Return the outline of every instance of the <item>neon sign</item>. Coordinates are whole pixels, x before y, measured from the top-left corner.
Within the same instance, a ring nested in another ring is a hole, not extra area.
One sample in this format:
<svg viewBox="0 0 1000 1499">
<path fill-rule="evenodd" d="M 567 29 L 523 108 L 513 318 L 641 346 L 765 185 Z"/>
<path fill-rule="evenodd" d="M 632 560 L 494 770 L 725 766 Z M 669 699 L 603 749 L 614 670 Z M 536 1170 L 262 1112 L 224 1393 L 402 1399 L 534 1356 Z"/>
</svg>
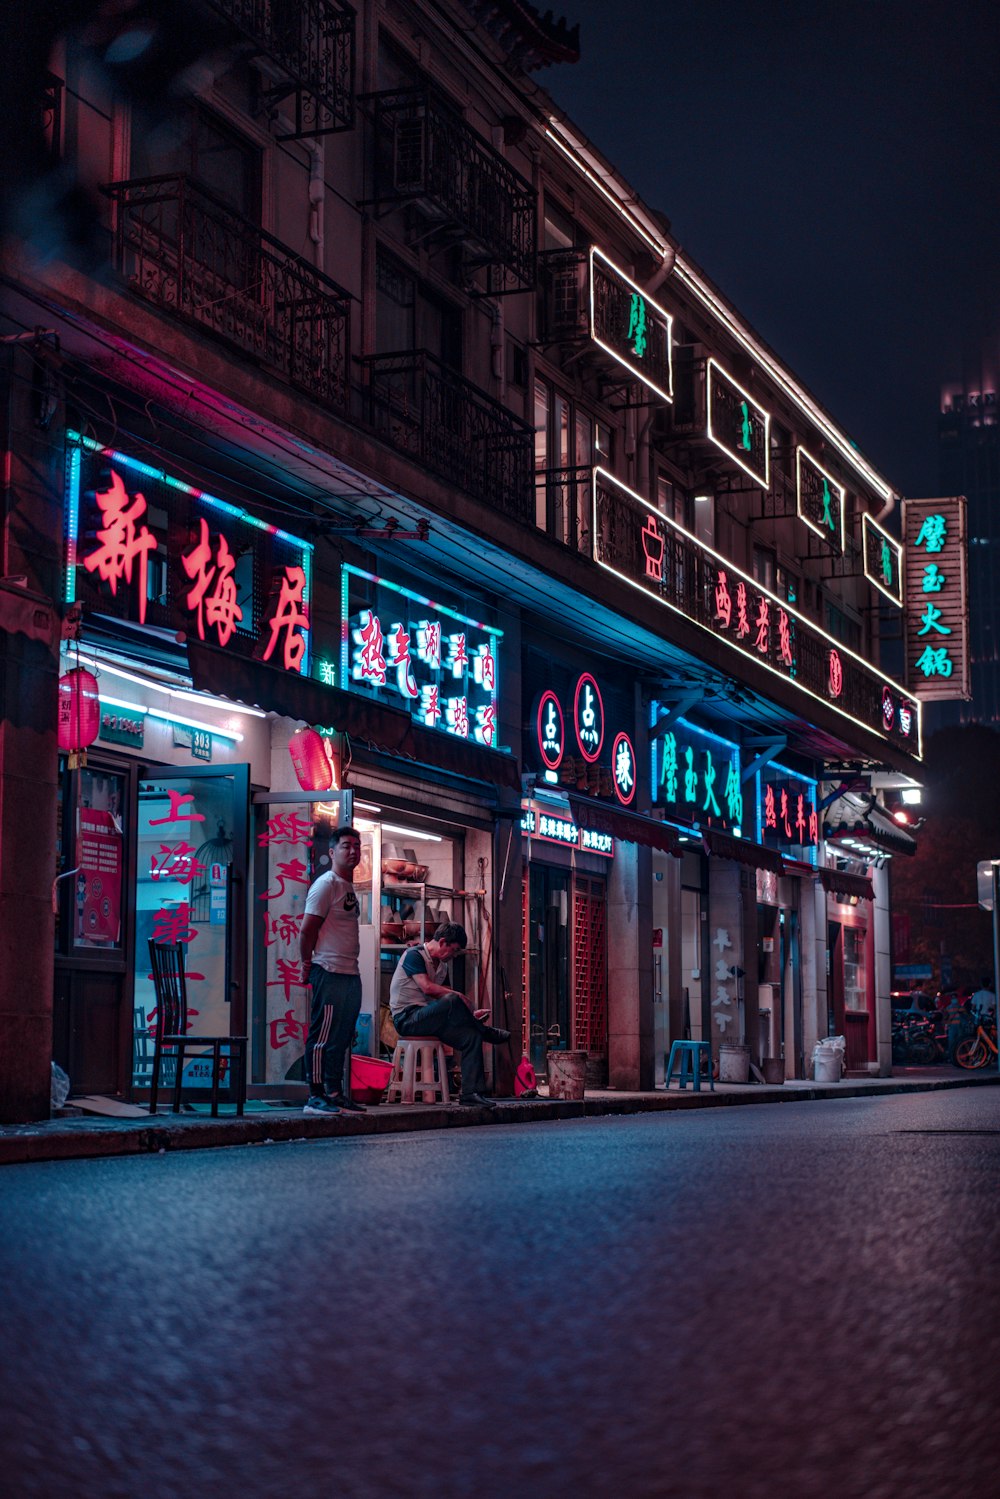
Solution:
<svg viewBox="0 0 1000 1499">
<path fill-rule="evenodd" d="M 604 707 L 599 687 L 593 676 L 585 672 L 578 680 L 574 698 L 574 726 L 578 746 L 585 761 L 592 764 L 598 760 L 604 739 Z"/>
<path fill-rule="evenodd" d="M 849 650 L 788 603 L 733 566 L 731 562 L 673 521 L 602 467 L 594 468 L 594 557 L 598 565 L 785 681 L 856 725 L 884 736 L 881 693 L 888 680 L 862 657 Z M 890 682 L 898 707 L 890 737 L 920 757 L 920 722 L 917 698 Z M 650 574 L 646 560 L 661 544 L 669 564 Z"/>
<path fill-rule="evenodd" d="M 770 415 L 711 357 L 707 365 L 707 437 L 765 490 L 769 487 L 769 433 Z"/>
<path fill-rule="evenodd" d="M 804 855 L 809 862 L 815 862 L 815 850 L 818 846 L 820 834 L 815 781 L 773 762 L 758 776 L 759 788 L 758 818 L 761 842 L 766 846 L 779 848 L 800 858 Z"/>
<path fill-rule="evenodd" d="M 802 447 L 796 447 L 796 475 L 797 509 L 800 519 L 835 553 L 844 554 L 844 512 L 845 488 Z"/>
<path fill-rule="evenodd" d="M 596 247 L 591 247 L 589 258 L 590 302 L 590 335 L 593 341 L 628 371 L 631 377 L 641 382 L 668 404 L 673 400 L 672 375 L 672 317 Z"/>
<path fill-rule="evenodd" d="M 95 611 L 184 634 L 243 655 L 268 660 L 276 656 L 286 670 L 302 673 L 308 669 L 312 546 L 234 505 L 182 481 L 164 471 L 71 430 L 67 435 L 66 602 L 79 600 Z"/>
<path fill-rule="evenodd" d="M 906 557 L 905 586 L 907 679 L 924 699 L 946 700 L 969 697 L 969 670 L 966 535 L 966 502 L 963 496 L 933 500 L 912 500 L 903 502 L 903 534 Z"/>
<path fill-rule="evenodd" d="M 566 817 L 557 817 L 530 803 L 522 803 L 521 832 L 533 840 L 547 841 L 569 847 L 576 847 L 583 851 L 597 853 L 609 858 L 614 857 L 614 838 L 612 834 L 588 828 L 582 828 Z"/>
<path fill-rule="evenodd" d="M 863 514 L 862 521 L 863 562 L 865 576 L 885 597 L 898 607 L 903 607 L 903 583 L 902 548 L 871 516 Z"/>
<path fill-rule="evenodd" d="M 622 805 L 629 805 L 634 799 L 636 788 L 636 765 L 634 748 L 627 734 L 620 732 L 615 739 L 612 752 L 612 771 L 615 793 Z"/>
<path fill-rule="evenodd" d="M 536 739 L 542 762 L 547 770 L 557 771 L 562 761 L 564 750 L 564 724 L 561 706 L 555 693 L 548 689 L 541 694 L 536 719 Z"/>
<path fill-rule="evenodd" d="M 474 620 L 384 578 L 347 564 L 342 564 L 342 630 L 340 671 L 342 684 L 382 699 L 401 699 L 416 723 L 491 747 L 497 744 L 499 648 L 503 630 Z"/>
<path fill-rule="evenodd" d="M 689 822 L 740 832 L 744 818 L 744 810 L 739 745 L 678 718 L 666 732 L 654 737 L 652 748 L 653 806 L 662 806 L 674 816 Z M 652 710 L 654 728 L 660 707 L 654 702 Z"/>
</svg>

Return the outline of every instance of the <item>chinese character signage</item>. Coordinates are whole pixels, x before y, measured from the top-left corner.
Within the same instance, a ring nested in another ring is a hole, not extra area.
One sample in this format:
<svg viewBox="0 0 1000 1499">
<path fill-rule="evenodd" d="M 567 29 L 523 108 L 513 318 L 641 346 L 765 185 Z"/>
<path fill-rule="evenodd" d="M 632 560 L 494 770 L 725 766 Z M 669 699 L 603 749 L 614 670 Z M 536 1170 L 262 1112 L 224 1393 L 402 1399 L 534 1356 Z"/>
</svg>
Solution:
<svg viewBox="0 0 1000 1499">
<path fill-rule="evenodd" d="M 831 550 L 839 555 L 844 552 L 844 509 L 845 489 L 802 448 L 796 448 L 796 481 L 798 514 L 803 521 Z"/>
<path fill-rule="evenodd" d="M 819 820 L 815 781 L 792 772 L 772 762 L 758 775 L 759 793 L 758 819 L 760 842 L 804 862 L 815 862 L 820 837 Z"/>
<path fill-rule="evenodd" d="M 969 665 L 966 536 L 966 502 L 964 497 L 903 501 L 903 542 L 905 554 L 906 660 L 907 683 L 921 700 L 969 699 Z"/>
<path fill-rule="evenodd" d="M 737 463 L 740 468 L 766 490 L 769 486 L 769 414 L 713 359 L 709 359 L 707 367 L 707 435 L 712 442 Z"/>
<path fill-rule="evenodd" d="M 481 623 L 376 575 L 343 564 L 341 684 L 408 710 L 415 723 L 496 748 L 498 731 L 499 649 L 503 631 L 493 626 Z"/>
<path fill-rule="evenodd" d="M 604 706 L 599 687 L 594 677 L 587 672 L 578 679 L 574 700 L 574 728 L 578 748 L 585 761 L 593 764 L 599 758 L 604 739 Z"/>
<path fill-rule="evenodd" d="M 920 757 L 920 720 L 917 700 L 794 608 L 698 540 L 601 467 L 594 470 L 595 559 L 599 565 L 785 681 L 788 686 L 820 702 L 860 726 L 873 731 Z M 887 690 L 894 703 L 891 725 L 884 710 Z"/>
<path fill-rule="evenodd" d="M 597 853 L 610 858 L 614 856 L 614 839 L 612 834 L 580 827 L 567 816 L 561 816 L 546 809 L 542 804 L 522 803 L 521 832 L 534 840 L 551 842 L 589 852 Z"/>
<path fill-rule="evenodd" d="M 641 382 L 664 401 L 671 402 L 673 398 L 671 353 L 672 317 L 594 246 L 590 252 L 590 333 L 593 340 L 625 368 L 631 377 Z"/>
<path fill-rule="evenodd" d="M 665 732 L 653 738 L 652 751 L 653 806 L 664 808 L 670 816 L 694 824 L 716 827 L 723 830 L 743 831 L 744 809 L 739 746 L 677 718 Z M 660 705 L 654 703 L 652 720 L 655 727 Z"/>
<path fill-rule="evenodd" d="M 902 547 L 870 516 L 864 513 L 862 521 L 863 557 L 865 577 L 887 598 L 900 608 L 903 603 L 903 586 Z"/>
<path fill-rule="evenodd" d="M 66 597 L 96 612 L 197 637 L 200 641 L 300 673 L 308 672 L 311 546 L 230 503 L 216 498 L 151 465 L 71 431 L 67 434 Z"/>
<path fill-rule="evenodd" d="M 541 762 L 546 770 L 557 771 L 562 761 L 565 747 L 565 733 L 562 709 L 557 695 L 550 689 L 546 689 L 540 696 L 535 716 L 536 741 Z"/>
</svg>

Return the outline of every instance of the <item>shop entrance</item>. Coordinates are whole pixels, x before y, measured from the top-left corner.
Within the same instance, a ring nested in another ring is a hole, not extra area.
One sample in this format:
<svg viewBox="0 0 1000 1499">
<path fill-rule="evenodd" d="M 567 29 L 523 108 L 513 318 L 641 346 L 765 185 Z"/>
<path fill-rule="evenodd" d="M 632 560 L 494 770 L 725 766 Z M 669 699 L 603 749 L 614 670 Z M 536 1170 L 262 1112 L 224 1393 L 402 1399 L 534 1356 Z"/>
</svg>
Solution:
<svg viewBox="0 0 1000 1499">
<path fill-rule="evenodd" d="M 147 1088 L 151 1077 L 156 1001 L 150 973 L 148 940 L 183 943 L 184 947 L 191 1033 L 246 1034 L 246 863 L 250 766 L 238 765 L 221 770 L 207 767 L 147 770 L 138 777 L 135 870 L 132 907 L 134 912 L 133 1089 Z M 184 1067 L 184 1090 L 208 1089 L 211 1082 L 211 1065 L 194 1054 Z M 164 1074 L 164 1085 L 172 1085 L 173 1075 Z"/>
<path fill-rule="evenodd" d="M 546 1049 L 570 1049 L 570 872 L 532 862 L 529 872 L 528 911 L 529 1023 L 530 1059 L 537 1071 L 544 1074 Z"/>
</svg>

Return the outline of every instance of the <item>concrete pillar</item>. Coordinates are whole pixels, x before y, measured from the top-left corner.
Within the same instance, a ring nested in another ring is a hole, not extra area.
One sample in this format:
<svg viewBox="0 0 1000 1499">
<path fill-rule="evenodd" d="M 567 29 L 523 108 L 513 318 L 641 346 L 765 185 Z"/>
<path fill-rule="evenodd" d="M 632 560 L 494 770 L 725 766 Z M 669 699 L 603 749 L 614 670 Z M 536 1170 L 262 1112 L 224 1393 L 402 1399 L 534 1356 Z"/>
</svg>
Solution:
<svg viewBox="0 0 1000 1499">
<path fill-rule="evenodd" d="M 608 982 L 609 1086 L 622 1090 L 651 1089 L 654 1084 L 654 1027 L 652 957 L 651 850 L 638 844 L 617 842 L 608 880 Z"/>
</svg>

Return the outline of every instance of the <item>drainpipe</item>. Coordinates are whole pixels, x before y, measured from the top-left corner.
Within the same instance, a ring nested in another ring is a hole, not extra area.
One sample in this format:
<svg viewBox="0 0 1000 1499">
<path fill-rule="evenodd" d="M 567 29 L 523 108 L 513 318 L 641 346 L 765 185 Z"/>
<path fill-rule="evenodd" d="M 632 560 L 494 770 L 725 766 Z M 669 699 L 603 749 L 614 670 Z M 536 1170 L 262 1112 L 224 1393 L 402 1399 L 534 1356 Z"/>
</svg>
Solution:
<svg viewBox="0 0 1000 1499">
<path fill-rule="evenodd" d="M 309 180 L 308 184 L 309 220 L 308 234 L 314 248 L 313 253 L 314 263 L 319 270 L 325 271 L 324 199 L 325 195 L 324 171 L 325 167 L 325 147 L 323 141 L 306 139 L 304 143 L 310 156 Z"/>
</svg>

